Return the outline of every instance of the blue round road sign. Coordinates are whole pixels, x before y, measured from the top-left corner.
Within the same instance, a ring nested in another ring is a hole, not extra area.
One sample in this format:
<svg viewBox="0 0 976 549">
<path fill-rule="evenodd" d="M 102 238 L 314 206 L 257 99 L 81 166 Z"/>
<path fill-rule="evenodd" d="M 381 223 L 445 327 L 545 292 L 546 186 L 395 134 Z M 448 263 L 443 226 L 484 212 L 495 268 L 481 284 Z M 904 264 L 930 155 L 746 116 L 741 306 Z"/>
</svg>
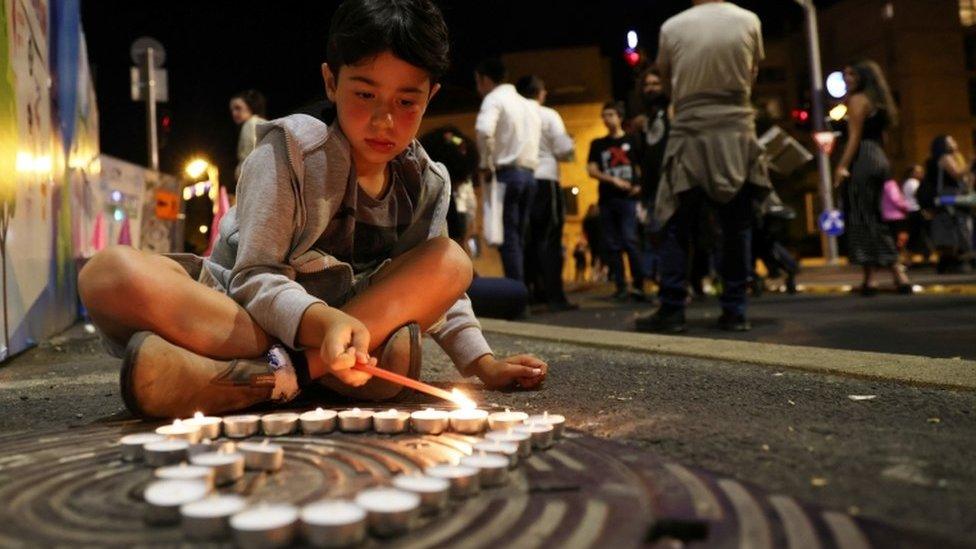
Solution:
<svg viewBox="0 0 976 549">
<path fill-rule="evenodd" d="M 835 237 L 844 234 L 845 224 L 844 217 L 842 212 L 838 210 L 828 210 L 821 213 L 818 218 L 818 223 L 820 230 L 828 236 Z"/>
</svg>

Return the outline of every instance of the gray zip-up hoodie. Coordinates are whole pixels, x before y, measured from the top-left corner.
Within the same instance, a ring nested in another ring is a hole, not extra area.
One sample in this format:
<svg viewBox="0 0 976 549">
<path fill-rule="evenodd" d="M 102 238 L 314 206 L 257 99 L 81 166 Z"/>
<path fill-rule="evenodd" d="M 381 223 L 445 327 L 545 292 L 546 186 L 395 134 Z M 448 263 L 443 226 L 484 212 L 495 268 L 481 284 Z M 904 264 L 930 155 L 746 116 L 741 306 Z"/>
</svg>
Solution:
<svg viewBox="0 0 976 549">
<path fill-rule="evenodd" d="M 337 303 L 349 294 L 354 280 L 352 267 L 314 246 L 318 240 L 351 242 L 353 224 L 339 224 L 338 234 L 323 235 L 347 194 L 357 192 L 348 142 L 336 123 L 329 127 L 314 117 L 298 114 L 260 124 L 257 128 L 257 146 L 244 162 L 237 190 L 237 203 L 220 222 L 220 238 L 205 266 L 231 297 L 244 307 L 263 329 L 293 349 L 298 347 L 296 340 L 299 323 L 306 309 L 314 303 Z M 432 161 L 416 140 L 390 164 L 414 201 L 413 218 L 396 243 L 392 255 L 396 257 L 426 240 L 446 234 L 446 215 L 450 198 L 450 184 L 445 167 Z M 491 352 L 465 294 L 447 311 L 445 318 L 428 332 L 461 371 L 478 357 Z"/>
</svg>

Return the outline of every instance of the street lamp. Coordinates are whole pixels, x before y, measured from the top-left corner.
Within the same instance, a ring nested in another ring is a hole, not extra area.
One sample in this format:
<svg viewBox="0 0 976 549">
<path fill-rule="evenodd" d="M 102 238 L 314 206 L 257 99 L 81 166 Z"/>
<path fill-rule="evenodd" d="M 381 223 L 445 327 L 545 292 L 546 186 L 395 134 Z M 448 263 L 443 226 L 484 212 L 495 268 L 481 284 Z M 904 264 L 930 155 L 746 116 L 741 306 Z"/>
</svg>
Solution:
<svg viewBox="0 0 976 549">
<path fill-rule="evenodd" d="M 188 200 L 194 196 L 202 196 L 206 191 L 213 202 L 213 210 L 215 214 L 218 208 L 219 184 L 219 172 L 215 165 L 203 158 L 198 157 L 187 163 L 184 170 L 186 175 L 192 180 L 199 180 L 205 173 L 207 176 L 207 181 L 197 181 L 186 186 L 183 191 L 183 196 L 184 200 Z"/>
</svg>

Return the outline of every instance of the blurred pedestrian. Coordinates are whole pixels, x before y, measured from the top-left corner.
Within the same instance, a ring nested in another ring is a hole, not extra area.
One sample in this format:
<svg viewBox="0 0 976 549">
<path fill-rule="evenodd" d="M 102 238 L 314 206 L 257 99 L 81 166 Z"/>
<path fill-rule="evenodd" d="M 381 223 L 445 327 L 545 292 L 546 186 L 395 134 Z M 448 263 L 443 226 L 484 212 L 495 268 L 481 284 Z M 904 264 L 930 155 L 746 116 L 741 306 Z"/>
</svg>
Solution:
<svg viewBox="0 0 976 549">
<path fill-rule="evenodd" d="M 893 179 L 889 179 L 884 183 L 881 207 L 883 220 L 888 227 L 900 256 L 904 256 L 908 239 L 907 218 L 909 207 L 899 183 Z"/>
<path fill-rule="evenodd" d="M 931 146 L 931 152 L 925 168 L 926 174 L 917 196 L 920 206 L 931 214 L 930 233 L 931 241 L 939 256 L 936 272 L 943 273 L 969 272 L 970 268 L 967 262 L 973 256 L 973 232 L 972 215 L 968 208 L 946 204 L 940 199 L 972 193 L 973 187 L 973 174 L 968 170 L 954 138 L 948 135 L 940 135 L 933 139 Z"/>
<path fill-rule="evenodd" d="M 456 242 L 471 256 L 474 252 L 468 244 L 474 228 L 477 211 L 477 204 L 473 187 L 473 180 L 476 176 L 479 162 L 475 142 L 454 126 L 449 125 L 434 129 L 419 138 L 421 144 L 433 160 L 442 163 L 447 168 L 451 183 L 451 200 L 448 207 L 447 222 L 449 237 Z"/>
<path fill-rule="evenodd" d="M 921 254 L 923 258 L 923 263 L 927 263 L 931 254 L 931 245 L 928 233 L 928 221 L 923 214 L 917 198 L 918 191 L 924 176 L 924 168 L 917 163 L 906 170 L 902 187 L 902 191 L 908 206 L 907 218 L 908 242 L 906 247 L 908 258 L 907 265 L 912 263 L 912 254 Z"/>
<path fill-rule="evenodd" d="M 660 228 L 654 219 L 655 200 L 660 178 L 670 125 L 670 118 L 668 114 L 668 98 L 664 94 L 664 87 L 660 73 L 656 66 L 650 66 L 642 71 L 636 82 L 636 95 L 639 99 L 639 112 L 632 121 L 632 125 L 638 137 L 637 141 L 641 182 L 640 204 L 642 208 L 639 212 L 641 221 L 640 244 L 642 254 L 647 257 L 645 273 L 649 279 L 657 280 L 658 255 L 656 241 L 656 234 Z"/>
<path fill-rule="evenodd" d="M 576 244 L 573 251 L 573 255 L 575 266 L 575 282 L 578 284 L 584 283 L 586 279 L 587 247 L 585 241 L 581 238 Z"/>
<path fill-rule="evenodd" d="M 599 208 L 598 204 L 591 204 L 587 210 L 582 223 L 582 229 L 589 247 L 591 272 L 590 280 L 594 282 L 602 282 L 608 279 L 608 272 L 607 263 L 605 259 L 606 249 L 601 226 Z"/>
<path fill-rule="evenodd" d="M 266 100 L 262 93 L 253 89 L 248 89 L 235 94 L 230 101 L 230 111 L 234 123 L 240 127 L 237 150 L 237 164 L 235 170 L 235 181 L 239 179 L 241 166 L 244 160 L 256 146 L 256 124 L 266 121 Z"/>
</svg>

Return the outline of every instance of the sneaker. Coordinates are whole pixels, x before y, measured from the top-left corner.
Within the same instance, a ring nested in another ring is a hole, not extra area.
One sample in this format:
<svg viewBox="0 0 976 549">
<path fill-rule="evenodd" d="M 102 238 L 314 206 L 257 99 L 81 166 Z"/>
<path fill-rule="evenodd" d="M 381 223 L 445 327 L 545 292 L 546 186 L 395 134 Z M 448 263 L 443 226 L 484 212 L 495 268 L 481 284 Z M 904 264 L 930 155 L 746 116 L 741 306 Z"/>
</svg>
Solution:
<svg viewBox="0 0 976 549">
<path fill-rule="evenodd" d="M 635 326 L 637 330 L 642 332 L 669 333 L 673 334 L 686 332 L 685 314 L 683 309 L 664 306 L 661 306 L 652 314 L 641 317 L 635 318 Z"/>
<path fill-rule="evenodd" d="M 415 379 L 419 379 L 422 361 L 421 333 L 418 323 L 408 323 L 392 333 L 382 346 L 373 351 L 373 355 L 377 357 L 377 367 Z M 400 401 L 414 392 L 398 384 L 374 377 L 360 387 L 354 387 L 347 385 L 334 376 L 327 375 L 319 379 L 320 383 L 340 394 L 353 399 L 371 401 Z"/>
<path fill-rule="evenodd" d="M 725 311 L 718 319 L 717 324 L 720 329 L 728 331 L 743 332 L 751 330 L 751 325 L 744 315 L 736 314 Z"/>
</svg>

